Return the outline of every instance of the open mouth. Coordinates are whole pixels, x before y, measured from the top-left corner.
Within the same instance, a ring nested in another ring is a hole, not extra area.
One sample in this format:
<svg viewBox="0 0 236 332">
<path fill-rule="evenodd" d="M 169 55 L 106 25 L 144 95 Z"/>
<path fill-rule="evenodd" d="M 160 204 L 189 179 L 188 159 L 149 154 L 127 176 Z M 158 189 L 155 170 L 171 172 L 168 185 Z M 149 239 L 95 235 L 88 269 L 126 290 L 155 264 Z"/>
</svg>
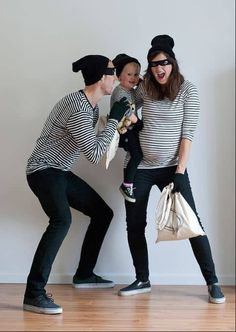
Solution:
<svg viewBox="0 0 236 332">
<path fill-rule="evenodd" d="M 161 73 L 157 74 L 158 79 L 163 80 L 165 76 L 165 73 Z"/>
</svg>

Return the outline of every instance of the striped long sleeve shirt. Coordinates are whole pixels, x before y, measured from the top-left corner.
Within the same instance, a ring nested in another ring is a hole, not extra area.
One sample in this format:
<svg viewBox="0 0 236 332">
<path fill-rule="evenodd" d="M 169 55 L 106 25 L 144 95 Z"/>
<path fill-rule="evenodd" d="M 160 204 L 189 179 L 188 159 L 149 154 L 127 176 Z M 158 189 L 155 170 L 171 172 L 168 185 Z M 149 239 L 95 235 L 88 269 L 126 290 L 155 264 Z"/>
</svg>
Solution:
<svg viewBox="0 0 236 332">
<path fill-rule="evenodd" d="M 82 152 L 89 161 L 93 163 L 98 163 L 101 158 L 106 151 L 113 137 L 117 127 L 117 120 L 109 119 L 105 128 L 102 132 L 96 135 L 95 128 L 99 115 L 99 109 L 97 105 L 93 108 L 82 90 L 72 93 L 64 97 L 54 106 L 47 119 L 43 128 L 40 136 L 37 140 L 36 145 L 27 163 L 26 174 L 28 174 L 51 167 L 66 171 L 70 170 L 73 164 L 79 157 Z"/>
<path fill-rule="evenodd" d="M 121 98 L 126 97 L 129 102 L 134 105 L 135 109 L 131 111 L 130 114 L 128 114 L 128 116 L 132 114 L 131 113 L 133 111 L 136 116 L 138 116 L 138 110 L 141 106 L 142 105 L 137 105 L 135 99 L 135 90 L 134 88 L 129 90 L 124 89 L 120 84 L 117 86 L 116 86 L 112 93 L 110 101 L 110 107 L 112 107 L 115 102 L 120 100 Z"/>
<path fill-rule="evenodd" d="M 146 94 L 143 82 L 141 82 L 136 91 L 136 101 L 138 104 L 142 103 L 142 112 L 143 128 L 139 133 L 140 144 L 143 152 L 143 159 L 137 168 L 145 169 L 165 167 L 173 166 L 178 164 L 178 156 L 181 139 L 184 138 L 188 139 L 192 141 L 197 124 L 200 106 L 199 102 L 198 93 L 194 85 L 188 81 L 184 81 L 181 86 L 179 92 L 174 101 L 167 99 L 160 101 L 153 100 Z M 129 156 L 127 155 L 125 162 L 125 167 Z"/>
<path fill-rule="evenodd" d="M 126 90 L 119 85 L 117 86 L 116 86 L 112 93 L 110 101 L 110 107 L 112 107 L 114 103 L 115 102 L 120 100 L 121 98 L 126 97 L 127 99 L 131 104 L 135 102 L 134 89 L 130 90 Z"/>
</svg>

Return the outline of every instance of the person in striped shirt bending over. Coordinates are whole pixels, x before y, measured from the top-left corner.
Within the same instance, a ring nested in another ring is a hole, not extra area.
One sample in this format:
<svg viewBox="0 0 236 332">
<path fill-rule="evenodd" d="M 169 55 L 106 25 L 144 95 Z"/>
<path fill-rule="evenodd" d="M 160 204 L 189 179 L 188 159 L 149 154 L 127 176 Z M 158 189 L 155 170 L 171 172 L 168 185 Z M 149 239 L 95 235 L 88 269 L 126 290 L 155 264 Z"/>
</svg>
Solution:
<svg viewBox="0 0 236 332">
<path fill-rule="evenodd" d="M 98 102 L 105 95 L 110 95 L 116 78 L 114 65 L 107 57 L 100 55 L 88 55 L 73 63 L 72 68 L 74 72 L 81 71 L 85 82 L 84 89 L 71 93 L 60 100 L 54 107 L 48 117 L 34 149 L 28 161 L 26 171 L 28 184 L 33 192 L 38 198 L 43 209 L 49 218 L 49 224 L 40 241 L 36 251 L 28 278 L 23 303 L 23 310 L 46 314 L 58 314 L 62 312 L 62 307 L 56 304 L 51 297 L 46 293 L 45 289 L 55 257 L 69 229 L 71 222 L 70 206 L 75 209 L 90 217 L 90 222 L 82 246 L 80 260 L 77 270 L 73 278 L 73 287 L 78 288 L 107 288 L 115 286 L 113 282 L 102 278 L 93 273 L 100 249 L 114 213 L 97 192 L 78 176 L 71 172 L 71 168 L 82 152 L 90 162 L 97 164 L 105 153 L 115 133 L 119 122 L 130 107 L 128 101 L 124 98 L 116 102 L 111 109 L 106 127 L 98 136 L 95 132 L 95 126 L 99 115 Z"/>
<path fill-rule="evenodd" d="M 153 38 L 150 49 L 147 56 L 148 66 L 143 82 L 141 82 L 136 91 L 136 102 L 142 105 L 142 112 L 143 128 L 139 135 L 140 143 L 143 154 L 143 158 L 138 167 L 134 180 L 136 202 L 132 204 L 125 200 L 128 240 L 137 279 L 130 285 L 120 290 L 118 294 L 124 296 L 150 292 L 151 288 L 149 278 L 148 255 L 145 232 L 148 200 L 152 186 L 155 185 L 161 190 L 170 183 L 174 183 L 174 192 L 180 192 L 184 197 L 198 217 L 199 222 L 202 228 L 200 220 L 197 214 L 186 167 L 190 149 L 199 114 L 199 100 L 197 91 L 194 85 L 185 79 L 180 72 L 173 50 L 174 44 L 173 38 L 167 35 L 159 35 Z M 225 303 L 225 298 L 219 286 L 208 238 L 204 235 L 189 239 L 195 256 L 208 287 L 209 301 L 213 303 Z"/>
</svg>

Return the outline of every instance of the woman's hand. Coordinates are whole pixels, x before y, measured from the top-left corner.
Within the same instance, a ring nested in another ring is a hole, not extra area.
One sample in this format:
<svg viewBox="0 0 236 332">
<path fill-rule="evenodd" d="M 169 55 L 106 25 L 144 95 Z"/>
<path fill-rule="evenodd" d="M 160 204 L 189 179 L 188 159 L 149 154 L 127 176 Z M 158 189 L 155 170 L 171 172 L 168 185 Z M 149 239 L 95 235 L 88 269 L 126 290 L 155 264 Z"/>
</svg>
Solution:
<svg viewBox="0 0 236 332">
<path fill-rule="evenodd" d="M 180 173 L 175 173 L 174 177 L 173 178 L 174 188 L 173 186 L 172 193 L 178 192 L 180 192 L 184 191 L 185 187 L 185 178 L 184 174 Z"/>
</svg>

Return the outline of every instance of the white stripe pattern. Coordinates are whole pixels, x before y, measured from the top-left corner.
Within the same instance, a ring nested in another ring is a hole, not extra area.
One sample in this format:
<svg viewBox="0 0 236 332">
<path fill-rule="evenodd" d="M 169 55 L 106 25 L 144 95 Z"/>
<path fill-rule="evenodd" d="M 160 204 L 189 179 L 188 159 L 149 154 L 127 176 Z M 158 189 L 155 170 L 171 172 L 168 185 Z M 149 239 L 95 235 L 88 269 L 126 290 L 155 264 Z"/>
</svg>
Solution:
<svg viewBox="0 0 236 332">
<path fill-rule="evenodd" d="M 137 168 L 145 169 L 174 166 L 178 164 L 178 153 L 181 139 L 184 138 L 188 139 L 192 141 L 198 120 L 200 107 L 197 89 L 193 84 L 188 81 L 184 81 L 177 96 L 173 102 L 168 99 L 160 101 L 153 100 L 146 94 L 143 82 L 140 84 L 135 92 L 136 96 L 136 103 L 142 105 L 142 118 L 144 126 L 142 130 L 139 134 L 140 142 L 143 153 L 143 159 Z M 126 157 L 125 165 L 127 164 L 128 156 Z"/>
<path fill-rule="evenodd" d="M 97 105 L 93 108 L 82 90 L 72 93 L 61 99 L 53 108 L 46 121 L 40 136 L 37 141 L 34 149 L 27 163 L 26 172 L 28 174 L 51 167 L 66 171 L 70 170 L 74 162 L 78 159 L 81 151 L 89 161 L 93 163 L 98 163 L 101 158 L 106 151 L 114 135 L 117 125 L 117 120 L 109 119 L 104 130 L 96 136 L 95 128 L 99 115 L 99 109 Z"/>
</svg>

